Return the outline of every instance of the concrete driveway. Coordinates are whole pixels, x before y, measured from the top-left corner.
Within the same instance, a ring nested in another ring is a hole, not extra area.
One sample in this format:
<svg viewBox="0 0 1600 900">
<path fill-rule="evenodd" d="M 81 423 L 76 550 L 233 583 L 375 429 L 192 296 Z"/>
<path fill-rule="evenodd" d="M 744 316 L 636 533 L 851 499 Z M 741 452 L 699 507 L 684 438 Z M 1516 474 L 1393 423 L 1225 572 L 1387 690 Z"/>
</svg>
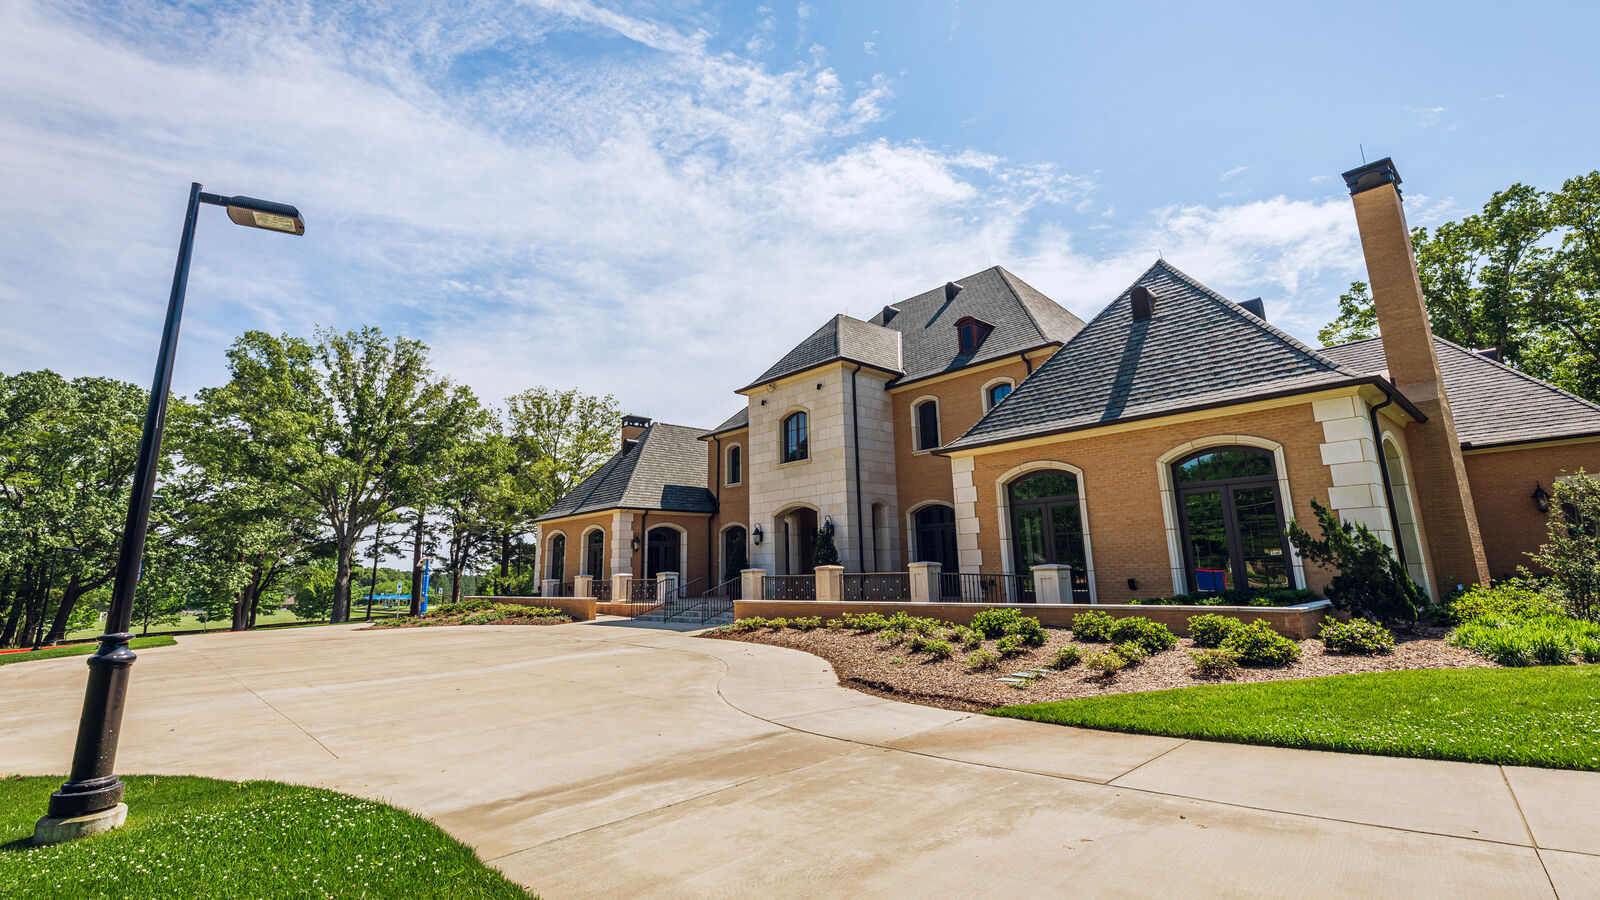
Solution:
<svg viewBox="0 0 1600 900">
<path fill-rule="evenodd" d="M 428 815 L 510 876 L 546 897 L 951 896 L 1600 897 L 1600 775 L 1272 749 L 1114 734 L 996 719 L 887 701 L 839 687 L 827 663 L 794 650 L 710 640 L 613 621 L 540 628 L 440 628 L 372 632 L 336 627 L 181 638 L 179 646 L 142 651 L 134 675 L 118 770 L 300 781 L 379 799 Z M 0 772 L 43 774 L 66 770 L 84 682 L 82 659 L 0 667 Z"/>
</svg>

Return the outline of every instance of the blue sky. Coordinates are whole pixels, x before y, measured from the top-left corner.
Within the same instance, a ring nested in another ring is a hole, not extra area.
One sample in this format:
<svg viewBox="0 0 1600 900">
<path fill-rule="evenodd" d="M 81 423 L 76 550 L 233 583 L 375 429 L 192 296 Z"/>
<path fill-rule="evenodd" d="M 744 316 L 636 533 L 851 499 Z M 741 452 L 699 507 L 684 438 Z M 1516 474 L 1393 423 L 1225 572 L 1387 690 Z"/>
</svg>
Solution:
<svg viewBox="0 0 1600 900">
<path fill-rule="evenodd" d="M 1598 165 L 1594 6 L 1573 4 L 1088 4 L 997 2 L 718 3 L 551 0 L 408 3 L 6 3 L 0 6 L 0 193 L 12 222 L 0 250 L 0 371 L 47 367 L 148 382 L 188 183 L 299 204 L 309 225 L 301 240 L 234 227 L 215 209 L 201 221 L 176 386 L 184 392 L 225 379 L 225 347 L 244 328 L 297 332 L 370 323 L 429 342 L 438 366 L 491 402 L 536 383 L 614 393 L 628 411 L 709 427 L 739 405 L 732 392 L 835 311 L 867 316 L 883 304 L 1000 263 L 1087 319 L 1160 254 L 1235 299 L 1264 296 L 1270 319 L 1309 342 L 1350 280 L 1364 274 L 1340 170 L 1388 154 L 1400 165 L 1413 225 L 1457 217 L 1516 180 L 1547 188 Z"/>
</svg>

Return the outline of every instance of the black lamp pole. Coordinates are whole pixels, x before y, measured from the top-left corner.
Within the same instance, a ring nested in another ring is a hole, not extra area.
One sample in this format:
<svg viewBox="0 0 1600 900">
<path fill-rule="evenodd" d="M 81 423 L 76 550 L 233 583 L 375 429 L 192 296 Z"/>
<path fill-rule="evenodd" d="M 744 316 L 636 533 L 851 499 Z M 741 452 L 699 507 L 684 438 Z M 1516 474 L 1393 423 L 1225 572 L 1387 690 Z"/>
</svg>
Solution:
<svg viewBox="0 0 1600 900">
<path fill-rule="evenodd" d="M 130 671 L 136 656 L 129 647 L 134 596 L 140 576 L 142 554 L 159 465 L 160 451 L 199 203 L 227 207 L 229 218 L 237 224 L 298 235 L 305 233 L 303 220 L 295 207 L 246 197 L 226 197 L 202 192 L 200 183 L 192 183 L 177 259 L 121 544 L 105 633 L 98 638 L 99 646 L 87 662 L 90 670 L 69 780 L 49 798 L 48 815 L 36 828 L 36 842 L 49 832 L 45 823 L 109 812 L 121 803 L 125 786 L 113 772 Z"/>
</svg>

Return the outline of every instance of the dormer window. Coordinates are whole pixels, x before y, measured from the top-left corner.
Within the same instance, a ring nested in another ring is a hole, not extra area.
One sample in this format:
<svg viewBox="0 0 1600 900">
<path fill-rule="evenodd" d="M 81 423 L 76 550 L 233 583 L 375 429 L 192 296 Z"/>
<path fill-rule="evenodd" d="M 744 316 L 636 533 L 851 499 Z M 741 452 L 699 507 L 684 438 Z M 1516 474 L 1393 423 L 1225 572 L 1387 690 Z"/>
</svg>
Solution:
<svg viewBox="0 0 1600 900">
<path fill-rule="evenodd" d="M 958 343 L 959 353 L 964 355 L 975 353 L 993 328 L 990 324 L 969 316 L 958 319 L 955 324 L 958 334 Z"/>
</svg>

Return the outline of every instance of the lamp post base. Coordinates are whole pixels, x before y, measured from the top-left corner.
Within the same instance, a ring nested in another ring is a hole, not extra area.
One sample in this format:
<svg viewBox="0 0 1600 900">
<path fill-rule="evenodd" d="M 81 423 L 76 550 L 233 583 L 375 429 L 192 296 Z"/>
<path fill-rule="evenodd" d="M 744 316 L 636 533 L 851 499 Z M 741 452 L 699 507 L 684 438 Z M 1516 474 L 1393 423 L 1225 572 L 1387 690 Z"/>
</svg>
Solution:
<svg viewBox="0 0 1600 900">
<path fill-rule="evenodd" d="M 85 815 L 65 818 L 46 816 L 37 821 L 32 840 L 35 846 L 50 845 L 108 832 L 124 824 L 128 811 L 126 803 L 119 803 L 113 807 Z"/>
</svg>

